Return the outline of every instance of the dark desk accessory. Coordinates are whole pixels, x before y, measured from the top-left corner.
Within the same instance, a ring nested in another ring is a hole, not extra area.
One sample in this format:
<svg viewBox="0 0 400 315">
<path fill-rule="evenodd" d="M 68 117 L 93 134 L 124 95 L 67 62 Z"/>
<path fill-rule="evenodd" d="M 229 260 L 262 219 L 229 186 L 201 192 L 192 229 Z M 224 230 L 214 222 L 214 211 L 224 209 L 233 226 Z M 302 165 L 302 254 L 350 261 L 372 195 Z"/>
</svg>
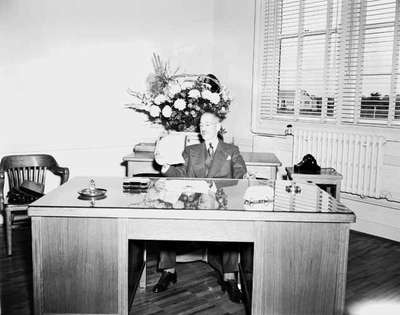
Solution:
<svg viewBox="0 0 400 315">
<path fill-rule="evenodd" d="M 298 164 L 294 165 L 294 173 L 314 174 L 320 174 L 321 172 L 321 168 L 317 163 L 316 159 L 310 154 L 306 154 L 303 158 Z"/>
<path fill-rule="evenodd" d="M 38 199 L 44 195 L 44 186 L 43 184 L 27 180 L 24 180 L 18 188 L 14 187 L 10 189 L 7 195 L 9 203 L 16 204 L 28 204 Z"/>
<path fill-rule="evenodd" d="M 135 177 L 133 178 L 125 179 L 123 183 L 123 191 L 126 192 L 131 192 L 135 193 L 146 192 L 150 185 L 151 180 L 148 178 L 142 177 L 144 178 Z"/>
<path fill-rule="evenodd" d="M 78 191 L 79 196 L 78 199 L 87 200 L 98 200 L 106 198 L 106 194 L 107 190 L 105 189 L 100 188 L 96 188 L 95 182 L 92 178 L 89 182 L 89 187 Z"/>
</svg>

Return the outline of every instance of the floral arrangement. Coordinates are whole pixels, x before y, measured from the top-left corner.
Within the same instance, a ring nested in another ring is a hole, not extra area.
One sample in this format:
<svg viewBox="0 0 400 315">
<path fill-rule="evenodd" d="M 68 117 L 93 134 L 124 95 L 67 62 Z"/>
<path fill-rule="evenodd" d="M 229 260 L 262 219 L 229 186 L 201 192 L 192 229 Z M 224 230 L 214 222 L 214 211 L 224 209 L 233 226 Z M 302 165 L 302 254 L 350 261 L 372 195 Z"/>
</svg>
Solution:
<svg viewBox="0 0 400 315">
<path fill-rule="evenodd" d="M 154 54 L 153 59 L 154 73 L 150 74 L 147 80 L 148 87 L 145 93 L 128 90 L 129 94 L 135 97 L 136 102 L 132 104 L 128 104 L 127 107 L 136 111 L 145 113 L 148 117 L 149 121 L 163 125 L 166 130 L 185 131 L 196 131 L 199 124 L 201 114 L 205 112 L 211 112 L 221 119 L 225 118 L 228 112 L 231 101 L 227 90 L 223 87 L 215 76 L 211 74 L 205 75 L 178 74 L 178 69 L 171 74 L 169 63 L 162 62 L 159 56 Z"/>
</svg>

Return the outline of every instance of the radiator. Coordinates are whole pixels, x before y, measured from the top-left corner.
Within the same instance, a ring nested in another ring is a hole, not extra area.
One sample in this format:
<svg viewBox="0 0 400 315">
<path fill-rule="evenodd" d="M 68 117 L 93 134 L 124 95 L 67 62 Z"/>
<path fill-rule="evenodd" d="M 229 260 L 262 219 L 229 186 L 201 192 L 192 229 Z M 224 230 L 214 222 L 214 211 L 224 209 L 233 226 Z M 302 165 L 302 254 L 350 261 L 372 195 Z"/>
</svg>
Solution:
<svg viewBox="0 0 400 315">
<path fill-rule="evenodd" d="M 339 132 L 326 131 L 296 130 L 294 135 L 293 158 L 293 164 L 298 163 L 306 153 L 310 153 L 314 156 L 321 167 L 334 167 L 343 177 L 341 189 L 344 192 L 377 198 L 381 197 L 381 172 L 383 156 L 383 146 L 385 142 L 385 138 L 377 135 L 363 135 Z"/>
</svg>

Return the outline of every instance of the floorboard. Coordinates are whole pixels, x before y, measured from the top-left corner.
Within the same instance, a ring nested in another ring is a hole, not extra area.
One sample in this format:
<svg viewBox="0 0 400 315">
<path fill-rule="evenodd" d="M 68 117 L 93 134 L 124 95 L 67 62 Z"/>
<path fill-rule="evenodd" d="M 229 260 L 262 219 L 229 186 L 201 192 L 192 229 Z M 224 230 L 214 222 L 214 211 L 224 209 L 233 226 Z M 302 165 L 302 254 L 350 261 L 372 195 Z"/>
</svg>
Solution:
<svg viewBox="0 0 400 315">
<path fill-rule="evenodd" d="M 364 304 L 375 302 L 385 302 L 388 306 L 382 310 L 376 311 L 380 314 L 400 314 L 400 286 L 400 243 L 352 231 L 350 235 L 349 256 L 346 295 L 346 315 L 358 315 L 357 309 Z M 158 294 L 153 294 L 151 289 L 158 279 L 158 275 L 155 270 L 155 260 L 150 261 L 148 271 L 148 288 L 138 291 L 133 305 L 135 314 L 146 315 L 188 314 L 211 315 L 240 315 L 245 313 L 243 304 L 237 304 L 230 302 L 226 294 L 221 291 L 216 279 L 214 270 L 203 262 L 186 263 L 177 265 L 178 283 L 165 292 Z M 8 315 L 32 315 L 32 283 L 31 244 L 29 227 L 14 229 L 14 253 L 12 257 L 6 257 L 4 234 L 0 232 L 0 272 L 1 314 Z M 368 310 L 372 310 L 370 304 Z"/>
</svg>

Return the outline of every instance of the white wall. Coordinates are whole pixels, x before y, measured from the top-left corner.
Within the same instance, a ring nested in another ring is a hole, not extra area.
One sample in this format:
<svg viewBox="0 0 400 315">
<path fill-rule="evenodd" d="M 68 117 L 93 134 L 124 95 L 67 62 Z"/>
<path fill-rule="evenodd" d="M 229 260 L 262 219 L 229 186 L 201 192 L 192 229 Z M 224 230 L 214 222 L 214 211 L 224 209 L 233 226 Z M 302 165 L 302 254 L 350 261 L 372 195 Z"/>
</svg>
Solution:
<svg viewBox="0 0 400 315">
<path fill-rule="evenodd" d="M 254 18 L 255 0 L 215 0 L 215 32 L 214 65 L 215 71 L 221 80 L 230 90 L 232 99 L 233 99 L 230 113 L 224 124 L 226 128 L 232 135 L 237 143 L 245 150 L 251 150 L 251 143 L 252 135 L 250 131 L 251 123 L 251 99 L 252 77 Z"/>
<path fill-rule="evenodd" d="M 33 152 L 48 152 L 54 155 L 61 164 L 71 168 L 71 176 L 84 175 L 108 175 L 123 176 L 124 170 L 120 164 L 122 156 L 130 152 L 137 142 L 155 139 L 160 132 L 160 128 L 149 125 L 141 114 L 124 109 L 123 105 L 132 101 L 126 91 L 127 87 L 143 91 L 146 77 L 152 69 L 151 56 L 154 51 L 171 60 L 172 67 L 180 66 L 181 71 L 192 73 L 215 73 L 230 90 L 233 98 L 231 111 L 224 125 L 242 150 L 271 151 L 276 153 L 285 166 L 291 163 L 291 138 L 257 136 L 251 132 L 251 98 L 254 27 L 254 0 L 28 0 L 0 0 L 0 99 L 1 113 L 0 155 Z M 393 206 L 369 205 L 367 210 L 363 200 L 347 202 L 361 220 L 355 227 L 359 230 L 399 240 L 399 225 L 393 227 L 390 222 L 397 222 L 398 204 Z M 393 129 L 387 137 L 392 139 L 385 146 L 382 186 L 389 197 L 400 198 L 398 184 L 400 177 L 400 133 Z M 271 133 L 283 133 L 286 123 L 271 122 Z M 375 219 L 370 213 L 378 214 L 380 220 Z"/>
<path fill-rule="evenodd" d="M 136 143 L 143 140 L 157 138 L 161 128 L 150 126 L 142 115 L 123 107 L 133 99 L 125 92 L 129 88 L 144 90 L 146 77 L 152 70 L 151 58 L 154 51 L 171 60 L 172 69 L 179 65 L 181 70 L 194 73 L 212 71 L 212 49 L 214 38 L 213 0 L 57 0 L 1 0 L 0 6 L 0 92 L 1 116 L 0 155 L 33 152 L 48 152 L 54 155 L 60 164 L 70 167 L 72 176 L 81 175 L 110 175 L 123 176 L 124 170 L 120 165 L 122 156 L 130 152 Z"/>
</svg>

